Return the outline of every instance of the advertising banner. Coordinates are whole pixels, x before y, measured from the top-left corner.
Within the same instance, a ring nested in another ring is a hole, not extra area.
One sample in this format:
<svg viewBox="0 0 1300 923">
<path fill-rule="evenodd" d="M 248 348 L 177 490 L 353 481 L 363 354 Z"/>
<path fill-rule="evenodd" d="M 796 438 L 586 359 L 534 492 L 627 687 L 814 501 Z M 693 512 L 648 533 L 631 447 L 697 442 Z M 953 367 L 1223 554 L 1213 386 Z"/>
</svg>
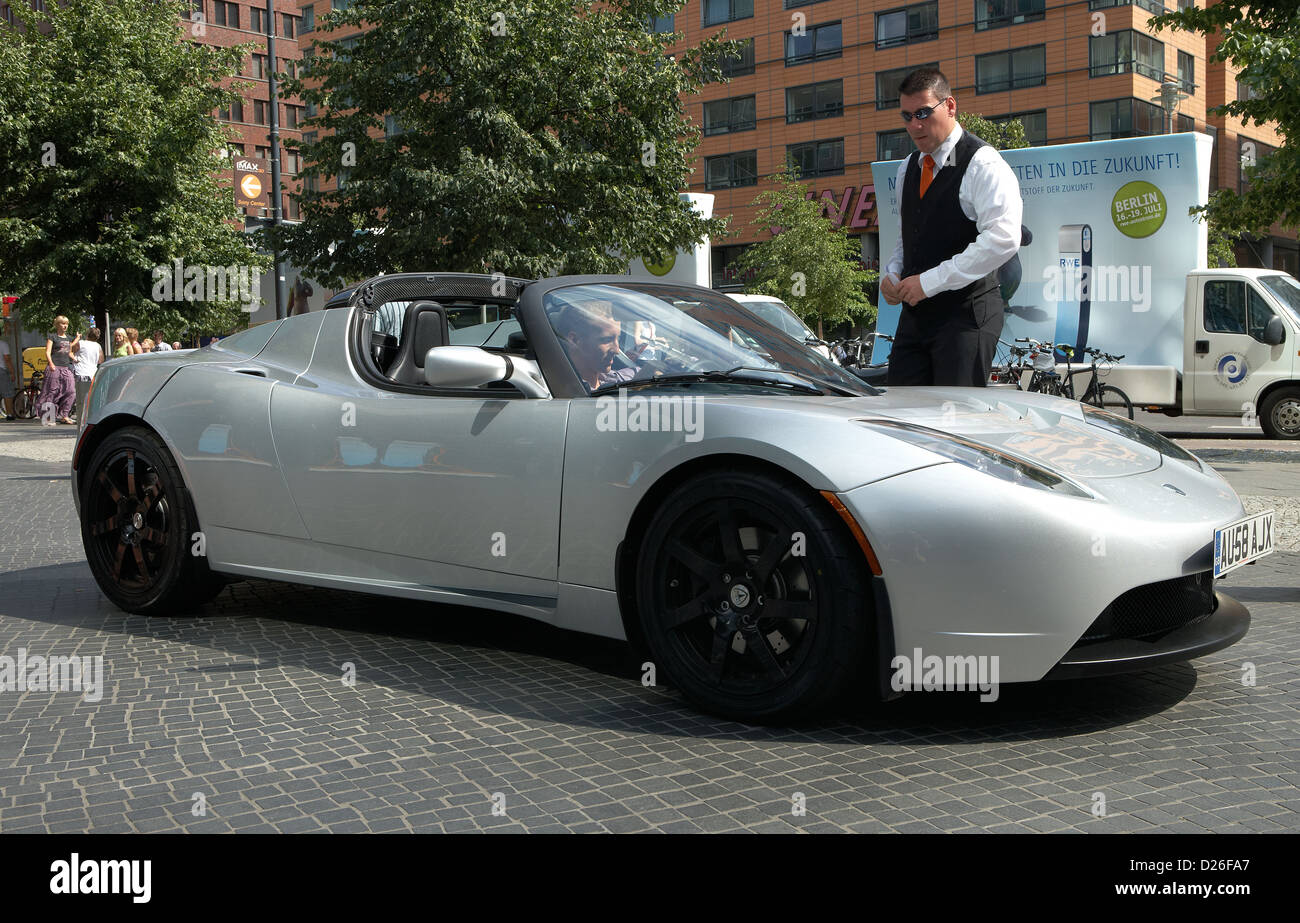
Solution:
<svg viewBox="0 0 1300 923">
<path fill-rule="evenodd" d="M 1000 152 L 1019 178 L 1024 207 L 1023 224 L 1033 239 L 1002 272 L 1002 291 L 1008 305 L 1002 339 L 1006 344 L 1023 337 L 1090 346 L 1126 356 L 1123 364 L 1183 367 L 1183 306 L 1186 272 L 1204 267 L 1207 239 L 1205 224 L 1188 216 L 1188 208 L 1207 202 L 1212 138 L 1199 132 L 1021 149 Z M 880 216 L 881 273 L 899 237 L 897 171 L 900 160 L 872 164 Z M 896 330 L 901 308 L 881 300 L 877 330 L 890 335 Z M 888 341 L 877 341 L 872 361 L 882 362 L 888 354 Z"/>
<path fill-rule="evenodd" d="M 266 163 L 263 159 L 237 155 L 234 164 L 234 182 L 237 207 L 246 208 L 270 208 L 270 203 L 267 187 L 270 185 Z"/>
</svg>

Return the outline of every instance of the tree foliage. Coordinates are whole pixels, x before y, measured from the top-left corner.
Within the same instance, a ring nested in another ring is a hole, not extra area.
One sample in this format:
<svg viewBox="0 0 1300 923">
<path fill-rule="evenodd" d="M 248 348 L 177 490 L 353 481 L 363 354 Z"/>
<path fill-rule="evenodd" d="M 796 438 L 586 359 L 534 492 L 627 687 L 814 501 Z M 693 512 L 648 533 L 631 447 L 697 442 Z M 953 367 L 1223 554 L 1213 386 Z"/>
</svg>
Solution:
<svg viewBox="0 0 1300 923">
<path fill-rule="evenodd" d="M 370 29 L 353 42 L 319 41 L 316 56 L 285 89 L 323 108 L 305 124 L 310 138 L 301 145 L 307 188 L 302 198 L 302 224 L 282 231 L 283 248 L 294 261 L 328 284 L 337 285 L 383 272 L 427 270 L 493 272 L 529 277 L 565 272 L 622 272 L 630 255 L 660 258 L 724 229 L 725 221 L 700 219 L 677 195 L 688 183 L 698 132 L 687 120 L 682 98 L 719 76 L 729 44 L 714 37 L 672 59 L 664 51 L 674 37 L 647 32 L 648 18 L 676 12 L 679 0 L 518 0 L 486 5 L 474 0 L 356 0 L 350 9 L 322 18 L 334 31 L 364 22 Z M 324 189 L 342 173 L 342 189 Z"/>
<path fill-rule="evenodd" d="M 243 319 L 238 302 L 156 302 L 152 269 L 180 258 L 186 264 L 264 266 L 268 264 L 249 249 L 231 189 L 221 186 L 216 174 L 230 175 L 231 163 L 220 156 L 228 140 L 211 113 L 232 95 L 217 87 L 223 78 L 237 73 L 246 48 L 222 49 L 187 41 L 189 3 L 67 0 L 38 13 L 11 4 L 24 29 L 0 25 L 0 217 L 0 290 L 17 295 L 25 327 L 46 330 L 55 314 L 67 314 L 75 330 L 88 312 L 102 323 L 105 310 L 144 329 L 224 333 Z"/>
<path fill-rule="evenodd" d="M 960 112 L 956 118 L 963 129 L 972 133 L 998 150 L 1005 150 L 1026 148 L 1030 145 L 1025 135 L 1023 123 L 1017 119 L 1001 122 L 993 122 L 975 113 Z"/>
<path fill-rule="evenodd" d="M 1213 112 L 1240 117 L 1248 126 L 1275 123 L 1277 132 L 1288 140 L 1300 131 L 1300 98 L 1295 88 L 1300 85 L 1300 6 L 1293 0 L 1223 0 L 1207 8 L 1191 7 L 1153 18 L 1150 23 L 1156 30 L 1171 29 L 1220 36 L 1220 42 L 1209 62 L 1227 62 L 1240 71 L 1238 79 L 1253 89 L 1253 98 L 1228 102 Z M 1243 194 L 1227 188 L 1215 191 L 1206 206 L 1192 209 L 1192 213 L 1210 219 L 1211 243 L 1245 234 L 1265 234 L 1274 223 L 1290 229 L 1300 226 L 1300 151 L 1288 144 L 1254 164 L 1241 167 L 1249 185 Z M 1221 246 L 1220 257 L 1225 250 L 1231 260 L 1231 247 Z"/>
<path fill-rule="evenodd" d="M 760 210 L 750 226 L 761 234 L 768 234 L 773 227 L 781 230 L 747 249 L 736 262 L 743 271 L 755 274 L 748 291 L 779 297 L 804 319 L 829 327 L 848 320 L 871 324 L 876 312 L 864 290 L 878 278 L 878 273 L 860 269 L 859 244 L 848 236 L 846 226 L 836 227 L 822 214 L 823 200 L 805 198 L 806 191 L 793 172 L 773 176 L 775 187 L 763 191 L 750 203 Z"/>
</svg>

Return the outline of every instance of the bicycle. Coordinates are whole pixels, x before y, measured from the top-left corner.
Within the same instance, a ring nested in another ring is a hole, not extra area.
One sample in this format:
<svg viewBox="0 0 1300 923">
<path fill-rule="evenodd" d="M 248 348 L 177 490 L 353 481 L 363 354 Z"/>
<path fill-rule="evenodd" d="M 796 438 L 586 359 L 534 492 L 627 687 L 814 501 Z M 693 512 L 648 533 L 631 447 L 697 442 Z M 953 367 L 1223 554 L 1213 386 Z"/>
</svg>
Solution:
<svg viewBox="0 0 1300 923">
<path fill-rule="evenodd" d="M 1026 351 L 1032 373 L 1029 385 L 1023 389 L 1030 392 L 1045 393 L 1049 395 L 1073 398 L 1072 393 L 1067 393 L 1067 385 L 1056 371 L 1053 353 L 1053 344 L 1040 341 L 1027 337 L 1017 338 L 1016 342 L 1030 344 Z"/>
<path fill-rule="evenodd" d="M 1005 363 L 992 367 L 988 384 L 993 385 L 1012 386 L 1018 390 L 1025 390 L 1021 383 L 1024 373 L 1029 367 L 1025 361 L 1030 353 L 1029 349 L 1005 343 L 999 339 L 999 344 L 1007 349 L 1008 357 Z"/>
<path fill-rule="evenodd" d="M 14 415 L 20 419 L 32 419 L 38 416 L 40 412 L 39 406 L 40 396 L 43 389 L 44 373 L 38 370 L 29 362 L 24 359 L 23 364 L 32 370 L 29 383 L 17 391 L 13 399 Z"/>
<path fill-rule="evenodd" d="M 1131 401 L 1125 393 L 1117 387 L 1101 383 L 1100 376 L 1099 361 L 1111 365 L 1123 359 L 1124 355 L 1113 355 L 1092 347 L 1085 347 L 1084 352 L 1091 357 L 1089 367 L 1074 371 L 1069 371 L 1069 357 L 1072 350 L 1067 355 L 1067 375 L 1092 374 L 1080 401 L 1117 413 L 1125 413 L 1130 420 L 1134 420 L 1134 409 Z M 1074 390 L 1071 383 L 1070 392 Z"/>
</svg>

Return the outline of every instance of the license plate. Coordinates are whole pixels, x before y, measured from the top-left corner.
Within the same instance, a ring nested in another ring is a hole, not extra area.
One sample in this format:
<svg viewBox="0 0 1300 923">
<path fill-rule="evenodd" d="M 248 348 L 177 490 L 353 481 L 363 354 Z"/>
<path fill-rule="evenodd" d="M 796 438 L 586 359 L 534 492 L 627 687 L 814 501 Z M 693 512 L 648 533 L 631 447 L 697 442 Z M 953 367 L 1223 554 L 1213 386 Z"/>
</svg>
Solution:
<svg viewBox="0 0 1300 923">
<path fill-rule="evenodd" d="M 1217 578 L 1245 564 L 1259 559 L 1273 552 L 1273 510 L 1242 519 L 1216 530 L 1214 536 L 1214 567 L 1213 576 Z"/>
</svg>

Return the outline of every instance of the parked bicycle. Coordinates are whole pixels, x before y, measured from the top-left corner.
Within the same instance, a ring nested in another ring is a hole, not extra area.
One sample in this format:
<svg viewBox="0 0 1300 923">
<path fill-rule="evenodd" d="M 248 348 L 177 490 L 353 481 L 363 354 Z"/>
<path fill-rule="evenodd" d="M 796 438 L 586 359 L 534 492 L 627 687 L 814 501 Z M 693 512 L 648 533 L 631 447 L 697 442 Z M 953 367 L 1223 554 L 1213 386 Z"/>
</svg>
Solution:
<svg viewBox="0 0 1300 923">
<path fill-rule="evenodd" d="M 1112 365 L 1123 359 L 1124 355 L 1113 355 L 1091 347 L 1085 347 L 1084 352 L 1091 357 L 1089 365 L 1076 371 L 1070 370 L 1069 362 L 1074 350 L 1067 348 L 1067 376 L 1069 380 L 1069 396 L 1073 397 L 1073 375 L 1091 374 L 1080 401 L 1126 416 L 1131 420 L 1134 419 L 1134 410 L 1131 400 L 1120 388 L 1100 382 L 1101 376 Z"/>
<path fill-rule="evenodd" d="M 1024 373 L 1030 369 L 1028 359 L 1031 349 L 1020 347 L 999 340 L 999 345 L 1007 349 L 1007 357 L 1005 362 L 995 365 L 991 370 L 989 384 L 995 386 L 1012 386 L 1019 390 L 1024 390 L 1022 383 Z"/>
<path fill-rule="evenodd" d="M 39 400 L 43 389 L 44 373 L 38 370 L 29 362 L 24 359 L 23 364 L 32 371 L 28 384 L 18 390 L 14 397 L 13 402 L 15 416 L 21 419 L 32 419 L 40 415 Z"/>
<path fill-rule="evenodd" d="M 1028 343 L 1024 358 L 1032 372 L 1030 380 L 1023 390 L 1050 394 L 1056 396 L 1073 397 L 1072 393 L 1067 393 L 1067 386 L 1056 369 L 1052 343 L 1039 341 L 1028 337 L 1017 338 L 1016 343 Z"/>
</svg>

